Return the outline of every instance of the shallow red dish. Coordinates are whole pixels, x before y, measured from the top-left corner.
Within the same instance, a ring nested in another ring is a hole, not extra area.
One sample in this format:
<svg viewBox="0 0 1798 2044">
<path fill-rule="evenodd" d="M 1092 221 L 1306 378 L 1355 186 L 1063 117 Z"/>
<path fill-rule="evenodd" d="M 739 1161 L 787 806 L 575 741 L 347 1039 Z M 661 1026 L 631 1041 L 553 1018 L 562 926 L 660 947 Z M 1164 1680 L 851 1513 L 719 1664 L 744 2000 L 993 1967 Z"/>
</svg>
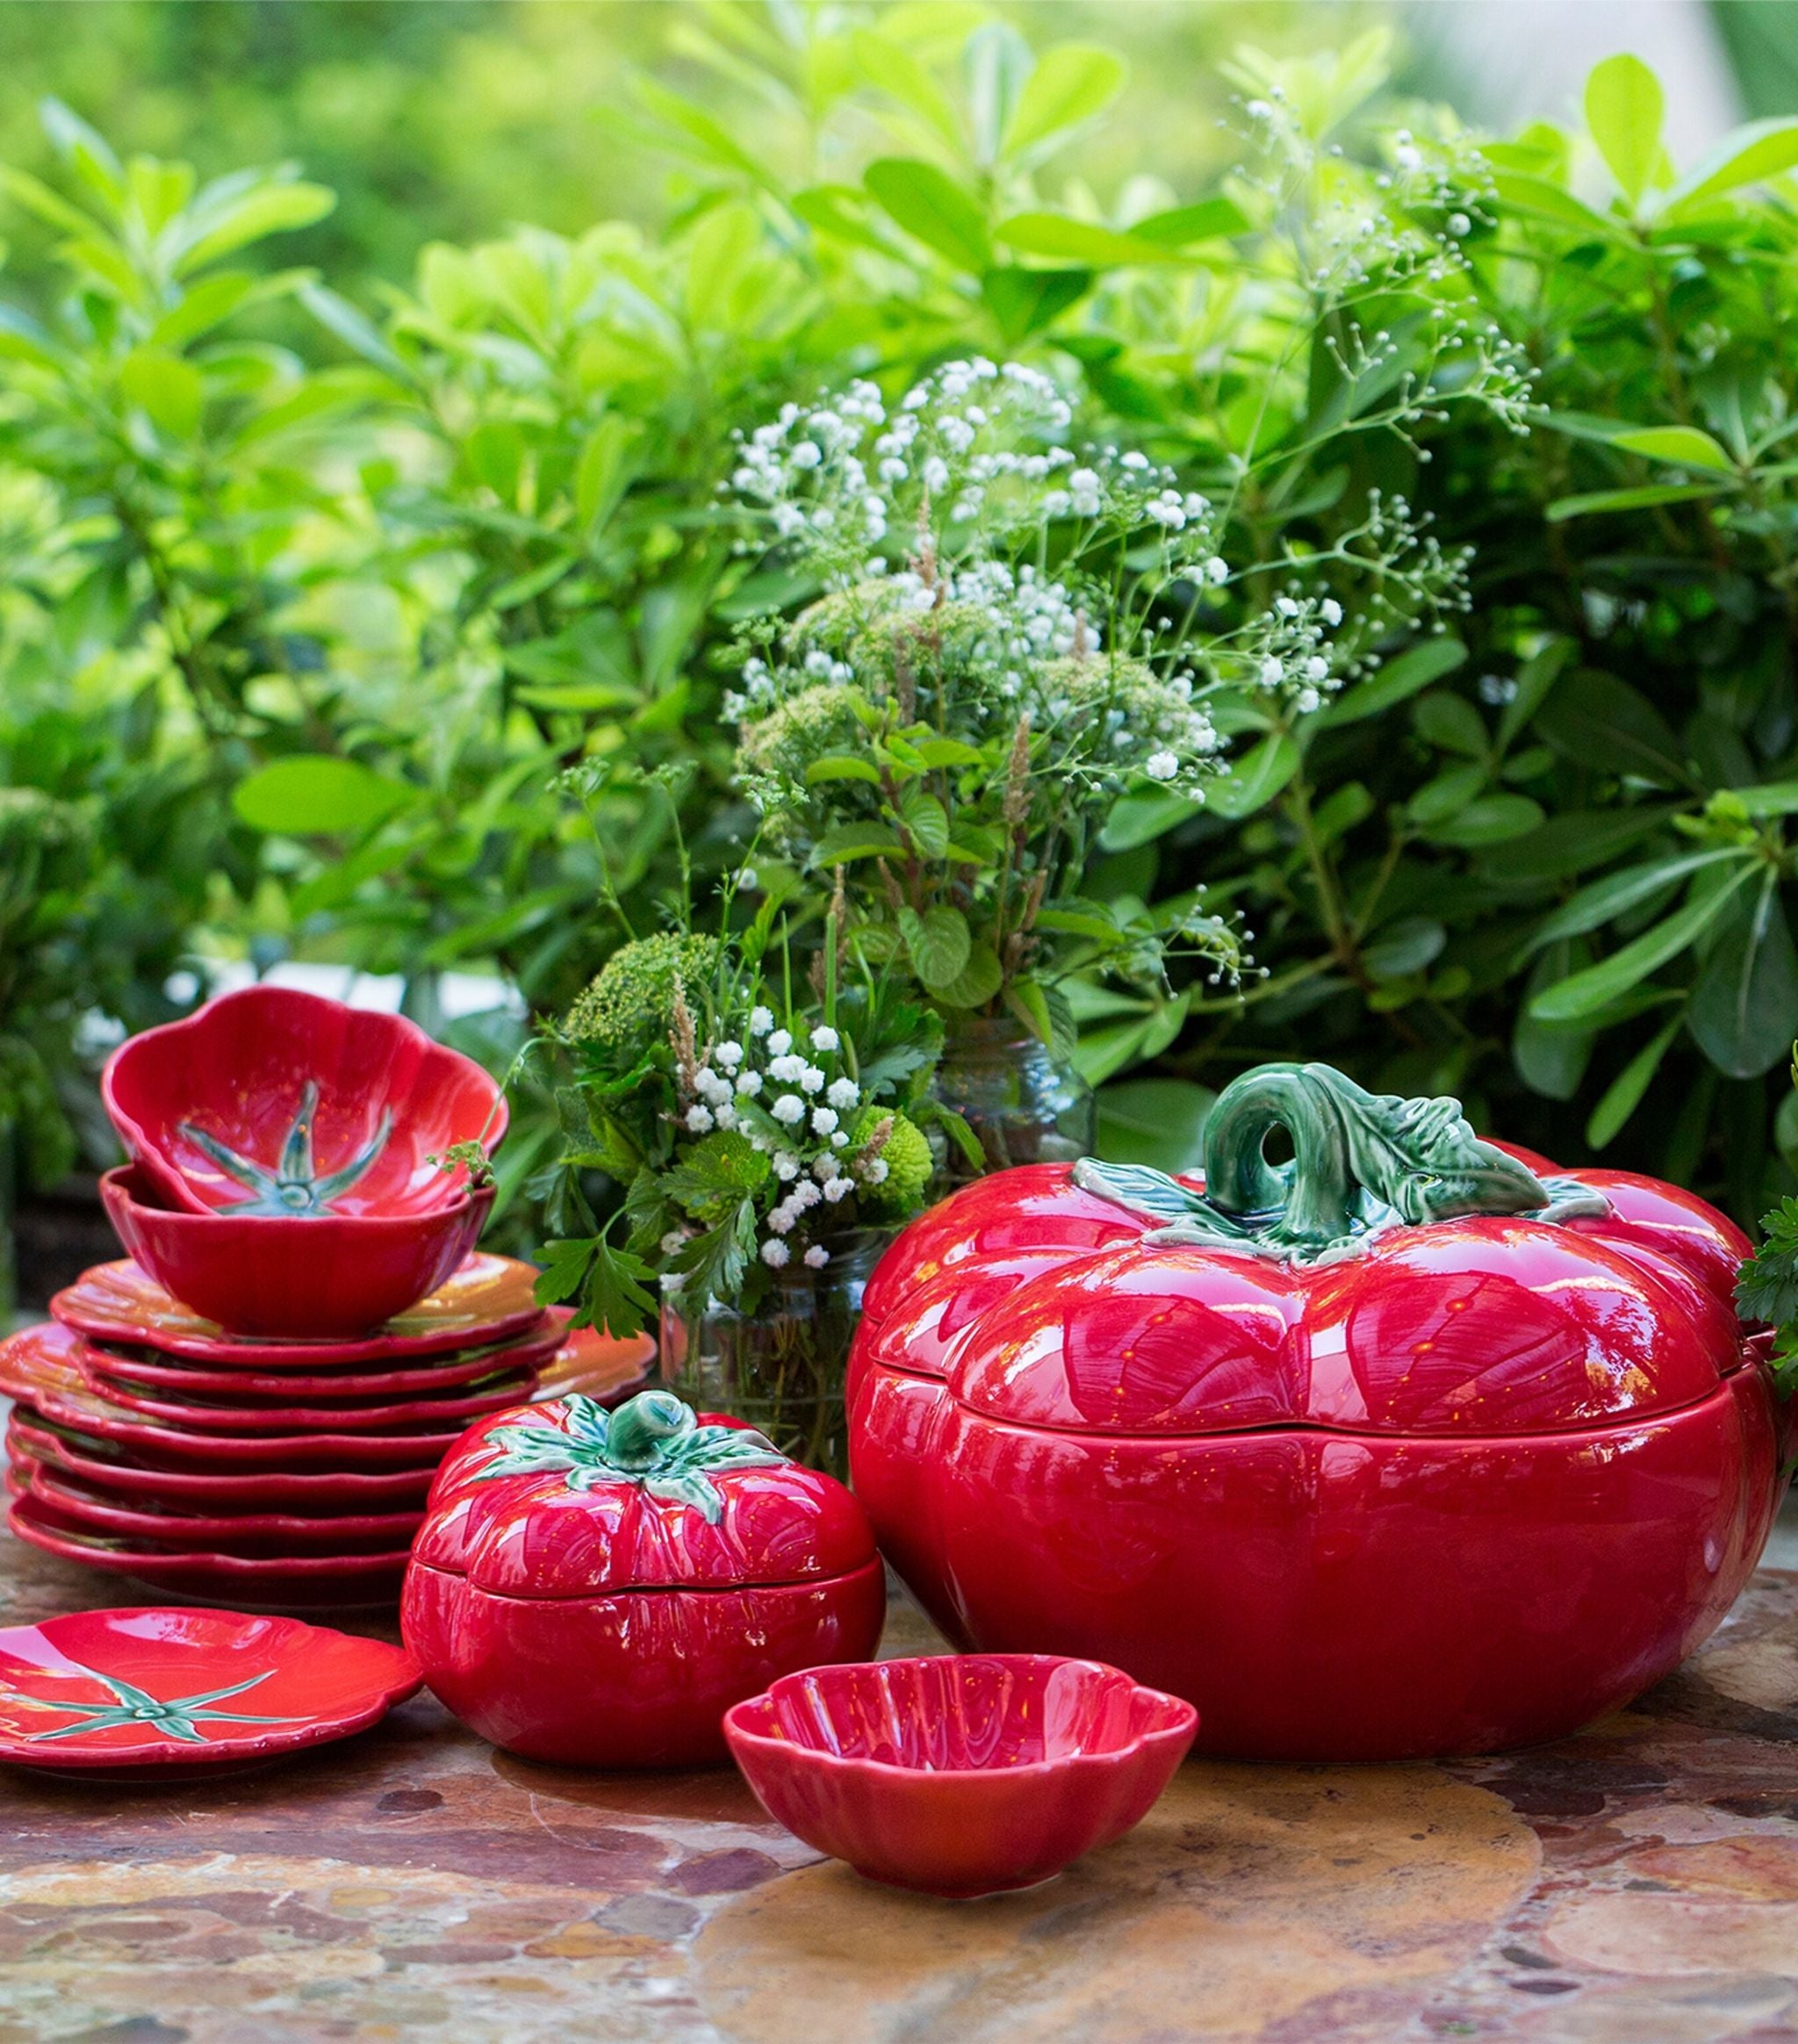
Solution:
<svg viewBox="0 0 1798 2044">
<path fill-rule="evenodd" d="M 435 1465 L 392 1470 L 216 1470 L 160 1466 L 135 1458 L 117 1443 L 57 1423 L 28 1408 L 16 1408 L 8 1421 L 7 1443 L 15 1453 L 20 1449 L 45 1466 L 72 1475 L 129 1503 L 148 1501 L 205 1511 L 291 1506 L 315 1514 L 363 1514 L 425 1501 L 435 1473 Z"/>
<path fill-rule="evenodd" d="M 244 1764 L 348 1737 L 375 1724 L 421 1685 L 419 1671 L 403 1649 L 293 1620 L 207 1609 L 137 1608 L 66 1614 L 0 1631 L 0 1760 L 68 1774 Z"/>
<path fill-rule="evenodd" d="M 391 1602 L 397 1597 L 408 1555 L 407 1548 L 350 1555 L 248 1557 L 180 1548 L 81 1530 L 29 1495 L 11 1500 L 6 1519 L 15 1536 L 45 1551 L 129 1577 L 167 1592 L 198 1598 L 226 1592 L 253 1608 L 275 1609 L 363 1606 Z"/>
<path fill-rule="evenodd" d="M 75 1364 L 89 1390 L 125 1412 L 197 1430 L 239 1434 L 277 1435 L 322 1431 L 385 1432 L 399 1429 L 463 1423 L 529 1396 L 536 1373 L 513 1369 L 444 1394 L 371 1406 L 341 1405 L 330 1401 L 302 1406 L 249 1406 L 225 1399 L 181 1399 L 118 1381 L 103 1356 L 83 1342 L 74 1351 Z"/>
<path fill-rule="evenodd" d="M 978 1655 L 842 1664 L 788 1675 L 724 1714 L 724 1735 L 744 1774 L 769 1813 L 809 1844 L 882 1882 L 953 1899 L 1032 1886 L 1132 1829 L 1153 1806 L 1194 1740 L 1198 1716 L 1190 1702 L 1146 1688 L 1104 1664 L 1045 1656 Z"/>
<path fill-rule="evenodd" d="M 140 1344 L 219 1366 L 238 1364 L 263 1371 L 289 1368 L 307 1371 L 336 1364 L 397 1364 L 414 1357 L 488 1344 L 529 1329 L 542 1316 L 533 1296 L 537 1270 L 518 1260 L 476 1253 L 427 1297 L 372 1334 L 355 1340 L 277 1342 L 234 1339 L 175 1298 L 132 1261 L 118 1261 L 92 1267 L 49 1303 L 54 1318 L 92 1338 L 124 1344 Z"/>
<path fill-rule="evenodd" d="M 155 1350 L 89 1343 L 109 1378 L 148 1395 L 221 1397 L 241 1406 L 327 1401 L 345 1407 L 371 1405 L 383 1400 L 456 1392 L 509 1373 L 543 1369 L 562 1352 L 572 1309 L 555 1306 L 543 1314 L 541 1328 L 513 1342 L 497 1343 L 442 1361 L 428 1358 L 414 1366 L 366 1372 L 354 1369 L 305 1373 L 283 1370 L 263 1372 L 242 1367 L 211 1368 Z"/>
<path fill-rule="evenodd" d="M 326 1431 L 245 1437 L 205 1432 L 130 1413 L 93 1392 L 83 1380 L 72 1352 L 81 1337 L 52 1321 L 28 1328 L 0 1342 L 0 1391 L 54 1421 L 118 1443 L 143 1457 L 183 1465 L 285 1468 L 325 1464 L 345 1467 L 393 1465 L 431 1467 L 460 1436 L 461 1428 L 397 1429 L 385 1434 Z"/>
<path fill-rule="evenodd" d="M 284 1551 L 309 1549 L 340 1554 L 366 1550 L 379 1551 L 409 1543 L 422 1518 L 422 1501 L 412 1510 L 366 1515 L 340 1514 L 320 1516 L 251 1511 L 234 1514 L 190 1513 L 147 1503 L 126 1505 L 45 1460 L 25 1458 L 18 1448 L 11 1450 L 11 1467 L 22 1487 L 47 1508 L 99 1533 L 183 1548 L 215 1546 L 231 1551 L 283 1543 Z"/>
<path fill-rule="evenodd" d="M 284 988 L 255 986 L 219 997 L 188 1018 L 145 1032 L 122 1044 L 107 1062 L 101 1083 L 106 1108 L 127 1149 L 171 1204 L 201 1214 L 255 1204 L 269 1213 L 358 1216 L 420 1214 L 451 1205 L 467 1191 L 464 1170 L 442 1171 L 428 1160 L 459 1142 L 478 1140 L 490 1151 L 504 1135 L 508 1113 L 501 1089 L 477 1063 L 432 1040 L 412 1022 Z"/>
<path fill-rule="evenodd" d="M 287 1341 L 363 1336 L 433 1293 L 468 1258 L 495 1197 L 492 1186 L 463 1191 L 450 1204 L 417 1213 L 322 1216 L 304 1220 L 178 1211 L 156 1204 L 146 1175 L 139 1167 L 124 1165 L 103 1175 L 100 1190 L 110 1220 L 131 1258 L 169 1292 L 209 1320 L 234 1332 Z"/>
</svg>

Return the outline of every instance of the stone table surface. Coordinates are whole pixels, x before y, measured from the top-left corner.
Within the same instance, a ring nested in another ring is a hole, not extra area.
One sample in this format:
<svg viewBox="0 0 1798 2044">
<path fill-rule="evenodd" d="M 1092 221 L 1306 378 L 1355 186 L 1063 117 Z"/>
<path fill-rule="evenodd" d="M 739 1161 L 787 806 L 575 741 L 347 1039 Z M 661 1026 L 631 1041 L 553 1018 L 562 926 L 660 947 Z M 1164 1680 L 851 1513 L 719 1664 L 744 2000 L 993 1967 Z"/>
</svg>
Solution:
<svg viewBox="0 0 1798 2044">
<path fill-rule="evenodd" d="M 1564 1744 L 1494 1760 L 1383 1767 L 1233 1766 L 1191 1760 L 1139 1831 L 1029 1894 L 952 1906 L 871 1887 L 770 1824 L 734 1773 L 634 1778 L 570 1773 L 513 1760 L 468 1735 L 423 1695 L 368 1734 L 255 1775 L 123 1793 L 0 1770 L 0 2044 L 297 2044 L 299 2040 L 441 2040 L 449 2044 L 1167 2044 L 1197 2037 L 1377 2044 L 1457 2037 L 1624 2044 L 1798 2040 L 1798 1574 L 1765 1571 L 1709 1648 L 1631 1709 Z M 0 1537 L 0 1621 L 132 1600 L 129 1590 Z M 933 1636 L 904 1609 L 888 1627 L 888 1651 L 928 1650 Z"/>
</svg>

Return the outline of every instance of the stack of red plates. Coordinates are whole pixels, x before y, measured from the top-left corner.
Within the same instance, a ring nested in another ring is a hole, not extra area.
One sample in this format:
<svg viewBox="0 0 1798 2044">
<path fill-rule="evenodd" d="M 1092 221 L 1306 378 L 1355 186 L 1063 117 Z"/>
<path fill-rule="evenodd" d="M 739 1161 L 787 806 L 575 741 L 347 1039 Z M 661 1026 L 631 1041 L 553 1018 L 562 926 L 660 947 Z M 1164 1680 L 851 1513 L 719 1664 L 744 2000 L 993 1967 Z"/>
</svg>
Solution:
<svg viewBox="0 0 1798 2044">
<path fill-rule="evenodd" d="M 164 1593 L 262 1609 L 364 1605 L 392 1600 L 437 1463 L 473 1420 L 536 1396 L 579 1388 L 611 1404 L 644 1382 L 653 1344 L 607 1342 L 586 1331 L 570 1339 L 568 1309 L 537 1307 L 530 1265 L 477 1253 L 430 1295 L 373 1334 L 349 1340 L 277 1341 L 231 1335 L 191 1312 L 131 1261 L 97 1265 L 52 1302 L 53 1319 L 0 1342 L 0 1389 L 17 1402 L 7 1429 L 11 1527 L 31 1544 L 133 1578 Z"/>
</svg>

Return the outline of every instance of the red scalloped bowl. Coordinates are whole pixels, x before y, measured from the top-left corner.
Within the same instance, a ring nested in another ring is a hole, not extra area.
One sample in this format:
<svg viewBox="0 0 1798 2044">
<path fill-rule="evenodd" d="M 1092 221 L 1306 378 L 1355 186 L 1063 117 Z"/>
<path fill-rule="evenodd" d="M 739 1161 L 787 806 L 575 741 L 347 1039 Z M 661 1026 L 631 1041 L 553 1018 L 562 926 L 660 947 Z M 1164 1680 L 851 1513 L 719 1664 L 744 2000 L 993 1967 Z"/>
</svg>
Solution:
<svg viewBox="0 0 1798 2044">
<path fill-rule="evenodd" d="M 478 1141 L 491 1152 L 504 1134 L 508 1113 L 502 1090 L 478 1063 L 434 1041 L 411 1021 L 284 988 L 255 986 L 216 998 L 191 1017 L 130 1038 L 109 1059 L 101 1081 L 105 1106 L 129 1153 L 171 1205 L 200 1214 L 226 1211 L 253 1198 L 252 1185 L 226 1170 L 195 1135 L 205 1136 L 263 1170 L 273 1174 L 311 1087 L 316 1088 L 309 1146 L 317 1177 L 327 1177 L 378 1145 L 360 1176 L 329 1198 L 329 1214 L 345 1218 L 423 1214 L 450 1206 L 468 1191 L 463 1169 L 444 1172 L 428 1160 L 462 1141 Z"/>
<path fill-rule="evenodd" d="M 178 1211 L 155 1203 L 156 1192 L 142 1167 L 126 1165 L 104 1174 L 100 1189 L 109 1218 L 133 1260 L 180 1301 L 232 1333 L 291 1340 L 367 1335 L 432 1292 L 465 1261 L 478 1239 L 493 1199 L 493 1188 L 463 1189 L 450 1206 L 419 1213 L 338 1215 L 298 1220 Z"/>
<path fill-rule="evenodd" d="M 1199 1720 L 1192 1706 L 1098 1662 L 1030 1655 L 965 1655 L 831 1665 L 787 1676 L 724 1714 L 724 1735 L 744 1775 L 769 1813 L 805 1842 L 881 1882 L 953 1899 L 1029 1887 L 1053 1876 L 1080 1855 L 1123 1836 L 1147 1815 L 1192 1743 Z"/>
</svg>

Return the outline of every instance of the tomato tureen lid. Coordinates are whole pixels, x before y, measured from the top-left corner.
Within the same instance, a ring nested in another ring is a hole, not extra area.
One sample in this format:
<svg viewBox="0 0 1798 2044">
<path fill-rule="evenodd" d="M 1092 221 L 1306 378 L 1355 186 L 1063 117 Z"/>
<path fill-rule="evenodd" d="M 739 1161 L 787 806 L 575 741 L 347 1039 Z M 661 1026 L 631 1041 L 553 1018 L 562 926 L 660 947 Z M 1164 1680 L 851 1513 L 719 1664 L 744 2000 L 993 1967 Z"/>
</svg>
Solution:
<svg viewBox="0 0 1798 2044">
<path fill-rule="evenodd" d="M 900 1236 L 873 1286 L 856 1363 L 946 1378 L 959 1404 L 998 1421 L 1068 1431 L 1175 1436 L 1297 1426 L 1366 1433 L 1493 1436 L 1613 1427 L 1701 1400 L 1744 1361 L 1729 1289 L 1746 1240 L 1701 1200 L 1657 1182 L 1616 1172 L 1560 1173 L 1475 1136 L 1456 1101 L 1371 1096 L 1327 1066 L 1261 1067 L 1225 1090 L 1208 1120 L 1204 1178 L 1095 1162 L 1000 1172 L 967 1188 Z M 1262 1147 L 1276 1125 L 1291 1132 L 1292 1162 L 1270 1165 Z"/>
<path fill-rule="evenodd" d="M 754 1429 L 694 1412 L 671 1391 L 644 1391 L 612 1411 L 578 1393 L 493 1414 L 471 1428 L 438 1471 L 413 1558 L 499 1594 L 549 1599 L 601 1596 L 618 1592 L 805 1582 L 846 1573 L 875 1558 L 874 1535 L 862 1508 L 844 1486 L 787 1457 Z"/>
</svg>

